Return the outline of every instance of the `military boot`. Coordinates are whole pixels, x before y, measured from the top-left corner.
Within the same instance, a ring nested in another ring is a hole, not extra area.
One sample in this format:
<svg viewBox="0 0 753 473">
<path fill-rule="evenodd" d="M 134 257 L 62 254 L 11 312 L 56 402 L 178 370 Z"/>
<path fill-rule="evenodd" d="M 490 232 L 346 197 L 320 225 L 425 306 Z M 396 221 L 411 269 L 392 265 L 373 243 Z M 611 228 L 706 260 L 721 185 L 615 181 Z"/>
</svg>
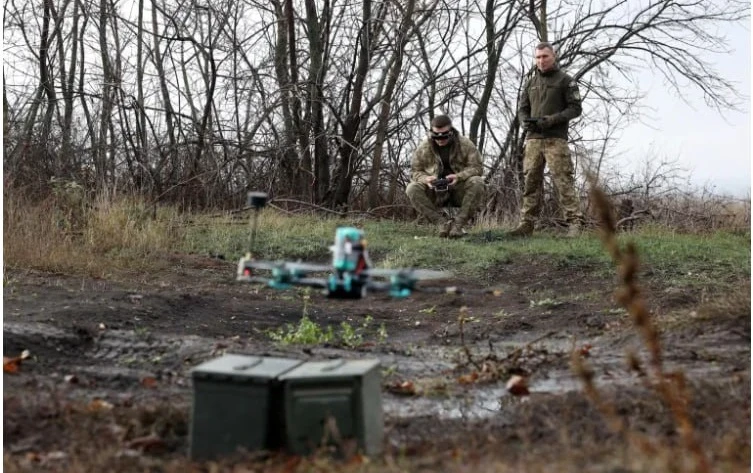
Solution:
<svg viewBox="0 0 753 473">
<path fill-rule="evenodd" d="M 576 222 L 577 223 L 571 223 L 568 227 L 568 229 L 566 235 L 569 238 L 576 238 L 580 236 L 581 236 L 583 230 L 581 224 Z"/>
<path fill-rule="evenodd" d="M 439 225 L 439 237 L 443 238 L 447 238 L 450 236 L 453 229 L 454 220 L 451 219 Z"/>
<path fill-rule="evenodd" d="M 451 238 L 460 238 L 468 234 L 465 228 L 467 221 L 466 219 L 456 218 L 453 222 L 453 224 L 448 236 Z"/>
<path fill-rule="evenodd" d="M 529 236 L 533 233 L 534 227 L 533 223 L 529 221 L 522 221 L 516 228 L 508 232 L 508 236 L 517 237 L 525 237 Z"/>
</svg>

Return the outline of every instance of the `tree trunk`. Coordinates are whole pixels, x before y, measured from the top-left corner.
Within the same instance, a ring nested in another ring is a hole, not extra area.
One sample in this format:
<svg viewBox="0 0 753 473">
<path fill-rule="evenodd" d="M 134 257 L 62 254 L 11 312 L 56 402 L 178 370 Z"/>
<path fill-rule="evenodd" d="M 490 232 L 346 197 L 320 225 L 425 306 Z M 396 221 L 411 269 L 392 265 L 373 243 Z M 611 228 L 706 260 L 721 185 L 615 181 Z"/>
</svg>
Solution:
<svg viewBox="0 0 753 473">
<path fill-rule="evenodd" d="M 314 142 L 314 174 L 315 182 L 313 200 L 320 203 L 330 185 L 330 165 L 326 140 L 327 138 L 324 128 L 324 99 L 321 94 L 325 73 L 325 59 L 324 55 L 326 40 L 324 36 L 326 29 L 321 27 L 328 22 L 329 8 L 329 1 L 325 0 L 321 20 L 317 14 L 315 0 L 306 0 L 307 26 L 310 54 L 310 72 L 308 98 L 308 106 L 311 126 Z"/>
<path fill-rule="evenodd" d="M 386 86 L 381 101 L 381 105 L 378 119 L 376 140 L 370 175 L 368 198 L 368 202 L 370 209 L 379 206 L 380 186 L 380 179 L 383 148 L 385 144 L 389 117 L 395 88 L 402 69 L 404 50 L 409 38 L 409 30 L 413 23 L 413 16 L 415 5 L 415 0 L 408 0 L 399 29 L 397 37 L 396 48 L 390 61 L 389 73 Z"/>
<path fill-rule="evenodd" d="M 371 49 L 371 0 L 364 0 L 362 4 L 362 24 L 360 30 L 360 47 L 355 79 L 353 85 L 349 111 L 342 125 L 342 139 L 339 147 L 340 161 L 335 176 L 335 183 L 331 201 L 332 206 L 336 208 L 347 205 L 356 167 L 356 157 L 360 142 L 357 136 L 360 128 L 362 116 L 361 109 L 364 85 L 369 66 L 369 61 Z"/>
</svg>

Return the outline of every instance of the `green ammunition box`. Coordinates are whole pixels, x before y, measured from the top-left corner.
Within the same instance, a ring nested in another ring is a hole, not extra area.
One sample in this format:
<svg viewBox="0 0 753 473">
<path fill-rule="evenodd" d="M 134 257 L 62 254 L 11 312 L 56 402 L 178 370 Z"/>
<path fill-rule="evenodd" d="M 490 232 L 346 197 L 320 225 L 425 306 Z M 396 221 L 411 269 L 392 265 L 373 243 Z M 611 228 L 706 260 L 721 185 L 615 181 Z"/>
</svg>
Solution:
<svg viewBox="0 0 753 473">
<path fill-rule="evenodd" d="M 362 453 L 369 455 L 379 454 L 382 450 L 383 434 L 383 422 L 381 396 L 381 372 L 378 360 L 333 360 L 306 362 L 279 377 L 284 387 L 286 448 L 294 454 L 308 454 L 322 447 L 336 446 L 341 453 L 347 453 L 348 445 L 357 446 Z"/>
<path fill-rule="evenodd" d="M 193 459 L 210 459 L 240 451 L 273 450 L 281 447 L 284 436 L 284 416 L 282 410 L 282 387 L 277 379 L 280 375 L 301 364 L 300 360 L 228 354 L 197 366 L 192 371 L 194 393 L 191 414 L 189 455 Z"/>
</svg>

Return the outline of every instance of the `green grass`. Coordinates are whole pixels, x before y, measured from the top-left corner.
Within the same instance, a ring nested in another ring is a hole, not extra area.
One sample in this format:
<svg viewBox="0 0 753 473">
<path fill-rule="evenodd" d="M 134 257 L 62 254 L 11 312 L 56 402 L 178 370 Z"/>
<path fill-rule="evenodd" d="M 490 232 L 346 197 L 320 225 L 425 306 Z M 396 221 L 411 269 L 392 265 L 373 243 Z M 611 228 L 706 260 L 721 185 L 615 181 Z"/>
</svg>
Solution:
<svg viewBox="0 0 753 473">
<path fill-rule="evenodd" d="M 336 228 L 340 226 L 356 226 L 365 230 L 372 260 L 377 267 L 391 268 L 408 267 L 450 270 L 459 278 L 484 279 L 489 270 L 509 262 L 545 261 L 559 269 L 586 270 L 601 277 L 613 277 L 614 269 L 595 232 L 573 240 L 542 231 L 527 239 L 509 239 L 501 228 L 479 227 L 462 240 L 439 239 L 432 227 L 405 222 L 366 220 L 357 221 L 309 215 L 287 215 L 269 208 L 260 213 L 254 245 L 251 249 L 251 214 L 240 220 L 229 216 L 184 215 L 169 207 L 153 209 L 137 199 L 103 200 L 95 206 L 74 212 L 55 199 L 36 204 L 12 197 L 5 200 L 4 253 L 6 266 L 75 273 L 84 272 L 100 276 L 114 269 L 159 270 L 164 264 L 159 255 L 173 251 L 223 256 L 233 261 L 250 250 L 259 259 L 328 262 Z M 724 231 L 702 234 L 679 233 L 671 229 L 656 227 L 618 236 L 622 244 L 632 239 L 638 246 L 645 277 L 661 279 L 671 285 L 697 287 L 719 286 L 750 277 L 750 233 Z"/>
<path fill-rule="evenodd" d="M 371 257 L 376 266 L 385 268 L 414 267 L 453 271 L 459 277 L 482 278 L 488 269 L 507 262 L 542 258 L 561 268 L 586 269 L 610 278 L 614 271 L 596 233 L 573 239 L 541 232 L 527 239 L 507 239 L 501 230 L 472 231 L 467 238 L 460 240 L 441 239 L 435 236 L 432 228 L 403 222 L 381 221 L 366 221 L 357 226 L 365 230 Z M 750 236 L 721 231 L 708 234 L 680 234 L 669 229 L 653 228 L 645 231 L 620 235 L 622 245 L 631 240 L 637 244 L 646 276 L 661 278 L 678 285 L 713 285 L 750 276 Z M 329 262 L 329 250 L 337 227 L 354 223 L 340 219 L 316 218 L 308 216 L 287 216 L 268 211 L 260 217 L 253 254 L 259 259 L 300 259 L 321 262 Z M 184 247 L 186 251 L 214 254 L 223 254 L 232 259 L 238 258 L 249 249 L 250 225 L 230 224 L 215 220 L 212 225 L 202 225 L 188 230 Z"/>
</svg>

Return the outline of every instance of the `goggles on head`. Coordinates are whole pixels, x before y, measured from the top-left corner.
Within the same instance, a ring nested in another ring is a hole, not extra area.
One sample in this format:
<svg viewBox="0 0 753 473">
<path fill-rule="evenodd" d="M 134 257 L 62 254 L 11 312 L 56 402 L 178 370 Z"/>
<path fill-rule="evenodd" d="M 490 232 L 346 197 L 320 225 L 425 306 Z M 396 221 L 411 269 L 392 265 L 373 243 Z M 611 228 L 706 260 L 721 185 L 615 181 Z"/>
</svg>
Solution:
<svg viewBox="0 0 753 473">
<path fill-rule="evenodd" d="M 448 139 L 452 136 L 452 132 L 450 131 L 443 132 L 439 133 L 432 131 L 431 130 L 431 135 L 432 139 L 439 140 L 444 139 Z"/>
</svg>

